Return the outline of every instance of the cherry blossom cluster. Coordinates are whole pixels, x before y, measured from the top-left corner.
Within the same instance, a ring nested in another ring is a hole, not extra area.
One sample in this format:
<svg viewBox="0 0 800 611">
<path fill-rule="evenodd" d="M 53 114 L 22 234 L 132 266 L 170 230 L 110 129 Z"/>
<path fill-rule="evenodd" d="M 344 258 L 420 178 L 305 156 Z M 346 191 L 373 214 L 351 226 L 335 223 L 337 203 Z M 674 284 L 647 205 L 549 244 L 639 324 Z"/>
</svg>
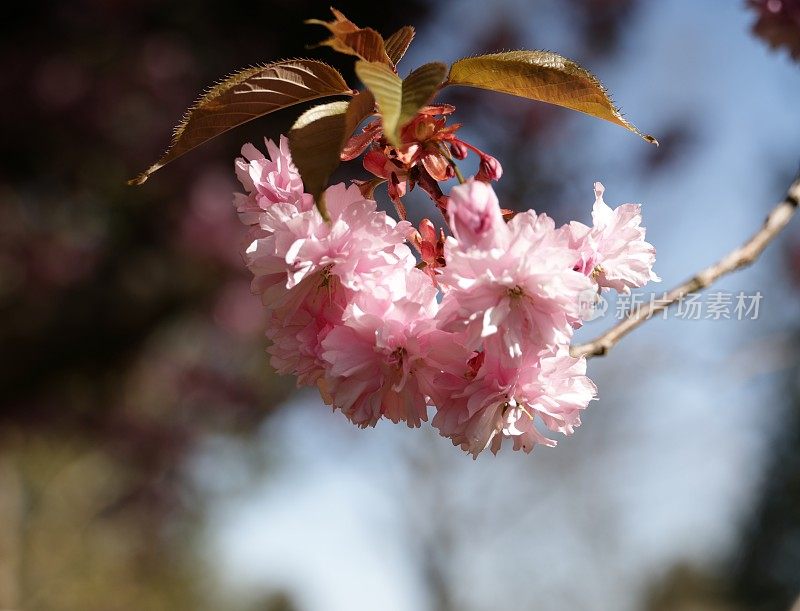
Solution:
<svg viewBox="0 0 800 611">
<path fill-rule="evenodd" d="M 254 276 L 252 286 L 267 308 L 270 363 L 279 373 L 296 375 L 299 385 L 317 385 L 325 402 L 360 427 L 373 426 L 383 418 L 417 428 L 433 412 L 432 424 L 441 434 L 474 456 L 487 448 L 496 453 L 505 439 L 528 453 L 538 444 L 556 446 L 546 431 L 570 434 L 580 423 L 580 413 L 596 395 L 596 387 L 586 375 L 586 359 L 570 357 L 569 348 L 573 333 L 587 316 L 586 307 L 602 290 L 628 291 L 653 279 L 654 248 L 646 242 L 639 205 L 627 204 L 611 209 L 603 200 L 603 185 L 596 183 L 592 227 L 574 221 L 558 228 L 548 215 L 525 211 L 506 221 L 492 187 L 477 176 L 451 189 L 445 210 L 450 231 L 435 258 L 428 238 L 436 235 L 429 220 L 418 231 L 408 221 L 396 221 L 363 196 L 357 185 L 334 184 L 324 193 L 330 220 L 322 219 L 291 160 L 287 140 L 282 136 L 278 145 L 267 140 L 267 156 L 248 143 L 234 166 L 246 193 L 235 195 L 234 204 L 249 233 L 243 258 Z"/>
</svg>

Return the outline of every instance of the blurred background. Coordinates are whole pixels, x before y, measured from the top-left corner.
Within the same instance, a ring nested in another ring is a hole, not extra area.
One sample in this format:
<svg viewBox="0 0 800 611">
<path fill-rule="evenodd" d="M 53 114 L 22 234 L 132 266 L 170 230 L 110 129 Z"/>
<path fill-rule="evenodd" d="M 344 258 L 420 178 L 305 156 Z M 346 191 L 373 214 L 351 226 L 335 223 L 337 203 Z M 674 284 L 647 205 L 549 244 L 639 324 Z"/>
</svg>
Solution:
<svg viewBox="0 0 800 611">
<path fill-rule="evenodd" d="M 800 239 L 796 220 L 754 267 L 723 280 L 718 290 L 763 294 L 757 320 L 654 320 L 588 367 L 601 392 L 575 435 L 528 455 L 507 452 L 473 461 L 428 427 L 416 432 L 381 422 L 375 430 L 359 431 L 268 367 L 261 312 L 238 253 L 245 232 L 232 211 L 233 161 L 243 143 L 284 132 L 299 110 L 283 111 L 237 129 L 176 162 L 138 189 L 123 183 L 160 155 L 178 118 L 202 89 L 237 68 L 268 60 L 309 55 L 334 63 L 352 80 L 352 61 L 327 49 L 306 50 L 325 33 L 302 20 L 327 17 L 327 3 L 292 0 L 179 2 L 75 0 L 16 4 L 0 22 L 0 123 L 0 567 L 0 609 L 84 611 L 170 610 L 296 611 L 609 610 L 789 610 L 800 591 Z M 800 163 L 800 1 L 515 0 L 360 3 L 342 0 L 336 5 L 354 21 L 388 35 L 401 25 L 415 24 L 418 36 L 401 66 L 404 72 L 423 62 L 503 49 L 544 47 L 572 57 L 598 74 L 634 123 L 661 141 L 656 149 L 617 127 L 569 111 L 475 90 L 447 91 L 467 139 L 499 158 L 506 172 L 497 187 L 503 206 L 549 212 L 559 221 L 590 219 L 593 180 L 603 180 L 608 203 L 641 202 L 664 290 L 748 238 L 784 191 Z M 587 340 L 615 322 L 610 314 L 580 330 Z M 365 176 L 355 163 L 339 176 Z"/>
</svg>

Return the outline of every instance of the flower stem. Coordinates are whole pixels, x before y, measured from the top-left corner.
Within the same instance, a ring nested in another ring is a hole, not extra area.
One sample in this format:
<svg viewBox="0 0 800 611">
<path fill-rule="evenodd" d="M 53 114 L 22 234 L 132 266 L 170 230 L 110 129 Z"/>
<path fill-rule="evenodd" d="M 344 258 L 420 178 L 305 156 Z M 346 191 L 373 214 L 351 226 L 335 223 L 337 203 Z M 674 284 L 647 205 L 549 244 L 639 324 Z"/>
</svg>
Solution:
<svg viewBox="0 0 800 611">
<path fill-rule="evenodd" d="M 454 160 L 450 159 L 450 163 L 454 171 L 456 177 L 460 184 L 464 184 L 465 183 L 465 179 L 458 166 L 455 162 Z"/>
<path fill-rule="evenodd" d="M 453 169 L 455 175 L 457 179 L 460 184 L 464 184 L 466 182 L 464 177 L 455 161 L 450 153 L 446 145 L 440 145 L 440 150 L 446 158 Z"/>
</svg>

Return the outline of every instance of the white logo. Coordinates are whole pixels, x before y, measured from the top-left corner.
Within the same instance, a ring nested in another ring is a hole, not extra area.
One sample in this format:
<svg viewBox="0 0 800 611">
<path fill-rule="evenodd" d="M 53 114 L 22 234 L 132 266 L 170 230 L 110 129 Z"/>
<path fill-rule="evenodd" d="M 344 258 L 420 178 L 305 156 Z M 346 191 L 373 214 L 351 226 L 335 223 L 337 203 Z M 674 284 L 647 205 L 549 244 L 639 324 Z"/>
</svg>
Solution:
<svg viewBox="0 0 800 611">
<path fill-rule="evenodd" d="M 588 289 L 581 292 L 578 299 L 580 318 L 585 321 L 590 321 L 604 316 L 608 308 L 608 301 L 599 293 L 593 289 Z"/>
</svg>

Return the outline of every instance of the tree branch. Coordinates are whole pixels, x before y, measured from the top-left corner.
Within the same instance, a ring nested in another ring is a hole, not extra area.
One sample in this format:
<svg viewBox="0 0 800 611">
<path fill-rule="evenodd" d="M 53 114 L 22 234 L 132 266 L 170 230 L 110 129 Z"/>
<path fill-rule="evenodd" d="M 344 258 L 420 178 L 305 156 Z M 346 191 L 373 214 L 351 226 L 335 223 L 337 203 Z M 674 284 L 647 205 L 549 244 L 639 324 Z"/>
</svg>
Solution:
<svg viewBox="0 0 800 611">
<path fill-rule="evenodd" d="M 708 287 L 720 278 L 754 262 L 766 247 L 789 222 L 800 204 L 800 176 L 790 186 L 784 199 L 768 215 L 761 229 L 744 244 L 727 255 L 715 264 L 701 271 L 687 281 L 669 291 L 663 299 L 651 303 L 630 313 L 628 317 L 595 340 L 571 347 L 571 355 L 591 357 L 604 355 L 626 335 L 650 318 L 668 308 L 690 293 L 700 291 Z"/>
</svg>

